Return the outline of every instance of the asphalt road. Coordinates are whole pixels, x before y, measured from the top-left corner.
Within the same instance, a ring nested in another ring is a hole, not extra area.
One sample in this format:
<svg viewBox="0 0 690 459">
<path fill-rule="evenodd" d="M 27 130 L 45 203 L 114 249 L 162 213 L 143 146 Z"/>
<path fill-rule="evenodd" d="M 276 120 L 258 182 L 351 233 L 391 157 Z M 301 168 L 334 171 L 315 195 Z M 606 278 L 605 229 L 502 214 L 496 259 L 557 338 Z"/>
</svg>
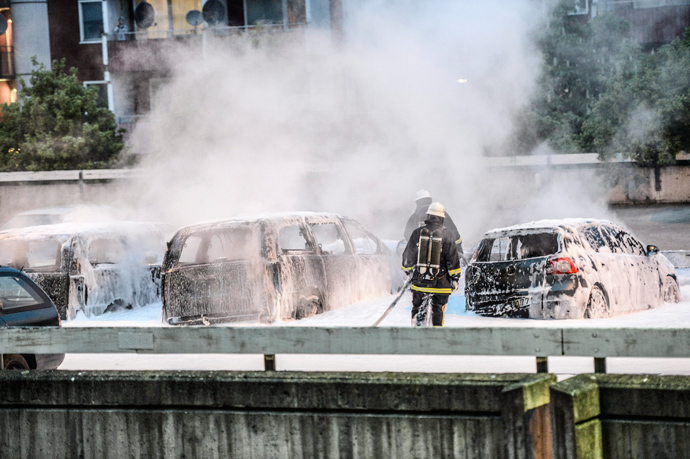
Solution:
<svg viewBox="0 0 690 459">
<path fill-rule="evenodd" d="M 611 209 L 622 223 L 628 228 L 645 244 L 652 244 L 657 246 L 662 250 L 690 250 L 690 205 L 667 205 L 663 206 L 627 207 L 616 207 Z"/>
</svg>

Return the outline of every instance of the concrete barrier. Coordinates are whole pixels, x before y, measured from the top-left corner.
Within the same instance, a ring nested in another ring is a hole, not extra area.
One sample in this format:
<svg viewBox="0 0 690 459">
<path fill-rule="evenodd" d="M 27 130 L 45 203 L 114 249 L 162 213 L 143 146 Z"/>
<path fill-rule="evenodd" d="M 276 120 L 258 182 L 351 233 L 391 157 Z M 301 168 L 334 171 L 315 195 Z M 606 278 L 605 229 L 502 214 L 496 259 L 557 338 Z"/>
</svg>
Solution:
<svg viewBox="0 0 690 459">
<path fill-rule="evenodd" d="M 4 372 L 0 372 L 0 458 L 45 458 L 68 457 L 101 458 L 141 457 L 152 458 L 407 458 L 551 458 L 548 387 L 556 381 L 553 375 L 491 375 L 449 374 L 234 372 Z"/>
<path fill-rule="evenodd" d="M 551 386 L 551 409 L 554 459 L 569 458 L 645 459 L 654 458 L 690 458 L 690 378 L 682 376 L 627 375 L 581 375 Z"/>
</svg>

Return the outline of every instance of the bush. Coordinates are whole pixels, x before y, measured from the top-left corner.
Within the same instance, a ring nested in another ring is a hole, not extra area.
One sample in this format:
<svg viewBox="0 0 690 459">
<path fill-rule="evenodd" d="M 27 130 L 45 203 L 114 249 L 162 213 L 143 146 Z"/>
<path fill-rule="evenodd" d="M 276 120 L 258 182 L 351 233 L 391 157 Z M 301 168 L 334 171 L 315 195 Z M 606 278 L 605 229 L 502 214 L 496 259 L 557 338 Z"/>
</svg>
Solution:
<svg viewBox="0 0 690 459">
<path fill-rule="evenodd" d="M 76 69 L 72 68 L 68 74 L 65 70 L 65 59 L 53 61 L 50 70 L 37 62 L 36 58 L 32 58 L 33 69 L 28 86 L 20 79 L 22 89 L 18 102 L 2 105 L 0 125 L 0 171 L 29 171 L 106 168 L 116 161 L 124 146 L 122 135 L 118 130 L 114 115 L 109 109 L 98 107 L 98 96 L 96 88 L 85 88 L 76 77 Z"/>
</svg>

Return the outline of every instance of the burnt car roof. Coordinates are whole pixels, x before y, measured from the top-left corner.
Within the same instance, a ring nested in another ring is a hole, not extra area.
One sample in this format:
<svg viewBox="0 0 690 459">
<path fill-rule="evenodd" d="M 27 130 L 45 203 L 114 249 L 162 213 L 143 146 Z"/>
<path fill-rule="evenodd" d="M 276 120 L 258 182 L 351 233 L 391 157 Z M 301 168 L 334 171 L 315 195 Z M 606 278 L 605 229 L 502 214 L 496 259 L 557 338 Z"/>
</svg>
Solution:
<svg viewBox="0 0 690 459">
<path fill-rule="evenodd" d="M 291 212 L 263 213 L 245 216 L 239 216 L 222 219 L 208 221 L 186 226 L 179 229 L 178 232 L 194 229 L 209 229 L 235 225 L 236 224 L 259 223 L 263 221 L 282 222 L 288 222 L 298 220 L 300 221 L 310 217 L 328 219 L 332 219 L 347 218 L 335 213 L 319 212 L 308 212 Z"/>
<path fill-rule="evenodd" d="M 544 230 L 573 229 L 590 224 L 599 224 L 619 227 L 619 226 L 607 220 L 580 218 L 570 218 L 566 219 L 553 219 L 534 221 L 503 228 L 497 228 L 486 232 L 484 236 L 489 236 L 514 232 L 538 230 Z"/>
<path fill-rule="evenodd" d="M 118 221 L 117 222 L 97 223 L 63 223 L 48 225 L 18 228 L 0 231 L 0 240 L 5 239 L 39 239 L 52 238 L 64 241 L 75 236 L 105 235 L 122 234 L 140 234 L 146 232 L 159 232 L 162 234 L 172 232 L 167 224 L 155 222 L 146 222 Z"/>
</svg>

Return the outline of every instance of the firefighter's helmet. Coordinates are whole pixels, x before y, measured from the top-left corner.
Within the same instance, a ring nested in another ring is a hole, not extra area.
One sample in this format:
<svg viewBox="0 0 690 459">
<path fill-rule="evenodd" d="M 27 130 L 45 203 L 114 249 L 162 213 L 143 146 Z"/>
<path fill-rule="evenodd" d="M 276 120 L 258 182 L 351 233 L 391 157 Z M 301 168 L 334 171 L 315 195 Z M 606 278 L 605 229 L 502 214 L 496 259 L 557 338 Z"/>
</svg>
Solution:
<svg viewBox="0 0 690 459">
<path fill-rule="evenodd" d="M 445 209 L 443 205 L 439 202 L 433 202 L 435 203 L 431 203 L 426 213 L 428 215 L 432 215 L 437 216 L 443 218 L 445 218 Z"/>
<path fill-rule="evenodd" d="M 423 190 L 419 190 L 416 194 L 415 201 L 418 201 L 426 198 L 431 199 L 432 197 L 428 190 L 421 189 Z"/>
</svg>

